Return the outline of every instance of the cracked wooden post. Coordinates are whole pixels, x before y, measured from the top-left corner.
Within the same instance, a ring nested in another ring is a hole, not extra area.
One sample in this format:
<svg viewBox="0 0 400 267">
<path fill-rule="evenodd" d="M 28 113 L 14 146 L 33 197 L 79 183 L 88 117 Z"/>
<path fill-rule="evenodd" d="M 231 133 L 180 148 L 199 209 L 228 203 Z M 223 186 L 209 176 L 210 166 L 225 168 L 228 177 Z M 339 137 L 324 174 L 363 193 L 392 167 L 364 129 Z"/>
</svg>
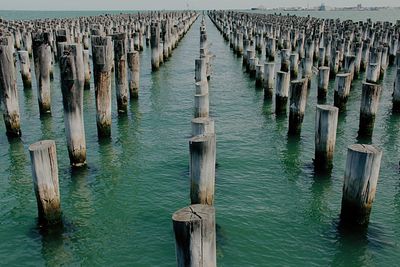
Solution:
<svg viewBox="0 0 400 267">
<path fill-rule="evenodd" d="M 37 83 L 38 91 L 38 98 L 39 108 L 40 114 L 51 114 L 51 107 L 50 84 L 50 68 L 52 55 L 51 54 L 51 46 L 49 40 L 49 33 L 45 32 L 38 32 L 34 34 L 33 41 L 33 53 L 35 69 L 35 74 Z"/>
<path fill-rule="evenodd" d="M 282 49 L 281 52 L 281 66 L 280 70 L 285 72 L 289 72 L 290 66 L 290 50 L 288 49 Z"/>
<path fill-rule="evenodd" d="M 340 52 L 338 51 L 334 51 L 332 57 L 332 61 L 330 63 L 330 77 L 331 79 L 335 78 L 339 71 L 340 61 Z"/>
<path fill-rule="evenodd" d="M 298 75 L 299 65 L 299 54 L 297 53 L 292 53 L 290 56 L 290 75 L 291 79 L 297 79 Z"/>
<path fill-rule="evenodd" d="M 307 57 L 302 60 L 302 78 L 304 78 L 308 80 L 308 86 L 310 89 L 311 84 L 312 72 L 313 64 L 313 60 Z"/>
<path fill-rule="evenodd" d="M 21 136 L 20 120 L 20 116 L 18 94 L 16 71 L 14 63 L 13 47 L 6 38 L 2 38 L 0 46 L 0 98 L 2 102 L 3 117 L 6 129 L 7 136 L 12 137 L 17 137 Z"/>
<path fill-rule="evenodd" d="M 175 212 L 172 217 L 175 240 L 176 255 L 178 267 L 196 266 L 200 267 L 202 266 L 213 267 L 217 267 L 216 258 L 216 241 L 215 218 L 215 211 L 214 207 L 206 205 L 197 204 L 186 207 Z"/>
<path fill-rule="evenodd" d="M 78 167 L 86 164 L 86 146 L 83 113 L 83 93 L 85 81 L 84 74 L 84 67 L 82 47 L 81 44 L 70 44 L 65 46 L 64 53 L 60 59 L 60 66 L 61 70 L 60 74 L 61 78 L 61 87 L 64 111 L 64 120 L 68 151 L 71 165 Z"/>
<path fill-rule="evenodd" d="M 351 81 L 350 73 L 343 73 L 341 74 L 337 74 L 335 83 L 334 100 L 334 106 L 338 107 L 340 111 L 341 111 L 345 110 L 348 97 L 350 91 Z"/>
<path fill-rule="evenodd" d="M 191 188 L 190 192 L 191 200 L 191 204 L 202 204 L 213 205 L 214 199 L 215 174 L 216 152 L 216 137 L 214 133 L 199 135 L 191 138 L 189 142 L 190 154 L 190 174 Z"/>
<path fill-rule="evenodd" d="M 366 75 L 366 82 L 371 83 L 378 83 L 380 75 L 380 64 L 376 63 L 369 63 L 367 68 Z"/>
<path fill-rule="evenodd" d="M 329 82 L 329 78 L 330 68 L 325 66 L 323 66 L 319 68 L 318 77 L 318 94 L 317 98 L 320 100 L 325 100 L 328 92 Z"/>
<path fill-rule="evenodd" d="M 287 102 L 289 94 L 290 80 L 290 76 L 288 72 L 277 71 L 276 81 L 275 106 L 275 113 L 279 114 L 286 113 L 287 107 Z"/>
<path fill-rule="evenodd" d="M 297 80 L 291 81 L 290 91 L 289 120 L 288 135 L 299 135 L 301 131 L 301 126 L 304 118 L 304 114 L 306 106 L 307 97 L 307 93 L 308 85 L 307 87 L 308 79 Z"/>
<path fill-rule="evenodd" d="M 111 137 L 111 70 L 113 62 L 112 56 L 113 52 L 112 40 L 110 36 L 105 37 L 99 36 L 93 36 L 92 39 L 93 63 L 94 83 L 95 87 L 96 109 L 96 118 L 98 134 L 99 137 Z"/>
<path fill-rule="evenodd" d="M 127 53 L 128 67 L 128 83 L 130 98 L 133 99 L 137 99 L 139 95 L 140 81 L 140 63 L 139 52 L 137 51 L 131 51 Z"/>
<path fill-rule="evenodd" d="M 273 62 L 269 62 L 264 64 L 264 76 L 263 81 L 264 95 L 264 99 L 267 99 L 272 98 L 273 94 L 273 90 L 275 81 L 275 63 Z"/>
<path fill-rule="evenodd" d="M 339 108 L 329 105 L 317 105 L 316 111 L 315 128 L 315 149 L 314 168 L 316 172 L 324 172 L 332 170 L 332 164 L 334 153 L 335 147 L 338 118 Z"/>
<path fill-rule="evenodd" d="M 358 133 L 359 137 L 371 137 L 373 132 L 374 124 L 375 120 L 375 116 L 378 110 L 379 102 L 381 91 L 381 87 L 380 85 L 363 82 L 362 91 L 360 111 L 359 129 Z"/>
<path fill-rule="evenodd" d="M 276 61 L 275 60 L 276 46 L 276 42 L 275 38 L 268 37 L 266 40 L 266 45 L 265 49 L 266 53 L 265 52 L 267 61 L 272 62 Z"/>
<path fill-rule="evenodd" d="M 29 149 L 31 161 L 33 182 L 34 191 L 36 196 L 38 211 L 39 221 L 41 224 L 50 225 L 61 223 L 61 211 L 59 187 L 57 158 L 55 141 L 51 140 L 43 140 L 29 146 Z"/>
<path fill-rule="evenodd" d="M 382 150 L 374 145 L 369 145 L 355 144 L 348 147 L 346 166 L 344 177 L 344 181 L 341 208 L 341 223 L 346 224 L 344 225 L 364 226 L 368 225 L 370 214 L 375 196 L 377 184 L 379 178 L 379 174 L 382 155 Z"/>
<path fill-rule="evenodd" d="M 127 63 L 126 40 L 126 34 L 124 33 L 113 34 L 114 46 L 114 53 L 115 75 L 115 86 L 117 103 L 117 107 L 118 113 L 122 114 L 127 113 L 128 103 L 128 93 L 127 70 Z"/>
<path fill-rule="evenodd" d="M 257 88 L 262 87 L 263 83 L 264 71 L 264 65 L 260 64 L 257 64 L 256 67 L 256 72 L 255 79 L 256 77 L 255 85 Z"/>
<path fill-rule="evenodd" d="M 151 25 L 151 60 L 152 70 L 154 71 L 159 69 L 160 63 L 160 55 L 159 51 L 160 41 L 160 31 L 159 26 L 157 22 L 153 22 Z"/>
<path fill-rule="evenodd" d="M 207 63 L 206 58 L 198 58 L 200 59 L 195 59 L 195 81 L 198 82 L 202 81 L 207 80 Z"/>
<path fill-rule="evenodd" d="M 31 89 L 32 87 L 32 80 L 30 62 L 29 55 L 28 51 L 23 50 L 19 50 L 21 51 L 18 51 L 18 55 L 20 64 L 20 71 L 22 79 L 24 89 Z"/>
<path fill-rule="evenodd" d="M 86 90 L 90 90 L 90 86 L 91 74 L 89 58 L 89 50 L 84 49 L 83 51 L 83 55 L 84 73 L 84 89 Z"/>
<path fill-rule="evenodd" d="M 400 111 L 400 67 L 398 67 L 396 71 L 395 81 L 394 83 L 393 100 L 393 110 L 395 113 L 399 113 Z"/>
<path fill-rule="evenodd" d="M 193 118 L 191 122 L 192 130 L 192 136 L 204 135 L 209 134 L 214 134 L 215 132 L 214 120 L 208 117 L 200 117 L 198 118 Z"/>
</svg>

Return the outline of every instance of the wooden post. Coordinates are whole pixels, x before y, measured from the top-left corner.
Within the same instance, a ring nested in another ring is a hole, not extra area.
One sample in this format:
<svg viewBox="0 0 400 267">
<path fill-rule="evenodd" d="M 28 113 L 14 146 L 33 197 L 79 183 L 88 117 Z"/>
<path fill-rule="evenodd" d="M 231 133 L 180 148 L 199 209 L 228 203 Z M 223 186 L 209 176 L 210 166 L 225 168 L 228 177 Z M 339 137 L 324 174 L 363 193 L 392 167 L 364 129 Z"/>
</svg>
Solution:
<svg viewBox="0 0 400 267">
<path fill-rule="evenodd" d="M 114 46 L 114 53 L 115 75 L 115 83 L 117 103 L 117 107 L 118 113 L 126 113 L 128 104 L 128 95 L 127 72 L 127 63 L 126 40 L 126 34 L 124 33 L 113 34 Z"/>
<path fill-rule="evenodd" d="M 393 97 L 393 111 L 397 113 L 399 113 L 400 111 L 400 67 L 397 67 L 395 79 Z"/>
<path fill-rule="evenodd" d="M 207 65 L 206 58 L 198 58 L 200 59 L 195 59 L 195 81 L 197 82 L 207 80 Z"/>
<path fill-rule="evenodd" d="M 50 78 L 51 52 L 51 45 L 49 41 L 49 33 L 45 32 L 37 32 L 33 38 L 33 53 L 35 69 L 35 73 L 38 89 L 38 99 L 40 114 L 50 114 L 51 112 L 50 82 Z"/>
<path fill-rule="evenodd" d="M 189 143 L 190 153 L 190 171 L 191 189 L 190 193 L 191 199 L 191 204 L 202 204 L 213 205 L 214 199 L 215 172 L 216 154 L 216 141 L 215 134 L 197 135 L 190 139 Z"/>
<path fill-rule="evenodd" d="M 379 174 L 382 155 L 381 149 L 372 145 L 355 144 L 348 147 L 346 166 L 344 177 L 343 191 L 341 209 L 341 222 L 348 225 L 357 225 L 364 226 L 368 224 L 373 201 L 374 201 Z"/>
<path fill-rule="evenodd" d="M 285 72 L 289 72 L 290 66 L 290 50 L 288 49 L 282 49 L 281 52 L 281 66 L 280 70 Z"/>
<path fill-rule="evenodd" d="M 3 117 L 6 129 L 7 136 L 12 137 L 17 137 L 21 136 L 20 120 L 20 116 L 16 72 L 14 63 L 13 48 L 12 44 L 8 43 L 10 41 L 3 38 L 0 45 L 0 98 L 2 102 Z"/>
<path fill-rule="evenodd" d="M 195 95 L 194 108 L 194 116 L 195 118 L 202 117 L 208 117 L 209 113 L 209 97 L 208 93 L 204 93 L 202 94 L 197 94 Z"/>
<path fill-rule="evenodd" d="M 135 51 L 131 51 L 127 53 L 128 65 L 128 82 L 130 97 L 132 99 L 137 99 L 139 95 L 140 81 L 140 63 L 139 52 Z"/>
<path fill-rule="evenodd" d="M 330 67 L 323 66 L 319 68 L 318 79 L 318 99 L 322 100 L 326 99 L 327 94 L 328 92 Z"/>
<path fill-rule="evenodd" d="M 24 89 L 31 89 L 32 87 L 32 82 L 31 71 L 29 55 L 28 51 L 23 50 L 19 50 L 18 53 L 20 65 L 20 71 L 22 79 Z"/>
<path fill-rule="evenodd" d="M 160 31 L 159 27 L 158 22 L 155 22 L 151 24 L 151 42 L 150 40 L 151 46 L 151 60 L 152 70 L 154 71 L 159 69 L 160 61 L 159 53 L 160 39 Z"/>
<path fill-rule="evenodd" d="M 269 62 L 264 64 L 264 77 L 263 81 L 264 95 L 264 99 L 267 99 L 272 98 L 275 79 L 275 63 L 273 62 Z"/>
<path fill-rule="evenodd" d="M 276 42 L 275 38 L 267 38 L 266 43 L 266 57 L 267 61 L 272 62 L 276 61 L 275 60 L 276 46 Z"/>
<path fill-rule="evenodd" d="M 215 219 L 215 211 L 214 207 L 206 205 L 197 204 L 179 210 L 174 213 L 172 217 L 175 239 L 177 263 L 177 267 L 186 267 L 190 266 L 197 267 L 216 267 L 216 242 Z"/>
<path fill-rule="evenodd" d="M 61 214 L 60 199 L 58 175 L 58 168 L 55 142 L 52 140 L 43 140 L 45 141 L 40 141 L 29 146 L 32 169 L 33 185 L 37 201 L 39 221 L 41 223 L 47 225 L 57 224 L 61 222 Z"/>
<path fill-rule="evenodd" d="M 70 161 L 70 165 L 78 167 L 86 164 L 86 146 L 84 125 L 83 112 L 83 93 L 85 81 L 84 72 L 83 53 L 81 44 L 71 44 L 65 46 L 64 55 L 60 58 L 61 78 L 61 86 L 63 101 L 65 130 Z"/>
<path fill-rule="evenodd" d="M 360 137 L 371 137 L 373 132 L 375 117 L 378 109 L 380 96 L 381 92 L 381 86 L 376 84 L 367 83 L 363 83 L 361 100 L 360 113 L 359 129 L 358 133 Z"/>
<path fill-rule="evenodd" d="M 348 97 L 350 90 L 351 80 L 350 73 L 343 73 L 341 74 L 337 74 L 335 83 L 334 100 L 334 106 L 338 107 L 340 111 L 341 111 L 345 110 Z"/>
<path fill-rule="evenodd" d="M 301 125 L 303 121 L 307 98 L 307 93 L 308 85 L 307 87 L 308 79 L 297 80 L 291 81 L 290 94 L 290 103 L 289 107 L 290 111 L 289 116 L 289 126 L 288 135 L 296 135 L 300 134 L 301 129 Z"/>
<path fill-rule="evenodd" d="M 208 117 L 200 117 L 198 118 L 193 118 L 191 122 L 192 130 L 192 136 L 205 135 L 209 134 L 213 134 L 215 133 L 214 120 Z"/>
<path fill-rule="evenodd" d="M 315 171 L 320 172 L 330 171 L 332 167 L 332 164 L 335 146 L 338 118 L 339 108 L 329 105 L 317 105 L 316 111 L 315 128 L 315 154 L 314 165 Z"/>
<path fill-rule="evenodd" d="M 288 72 L 277 71 L 276 82 L 275 111 L 277 114 L 286 113 L 288 96 L 289 96 L 290 76 Z"/>
<path fill-rule="evenodd" d="M 299 54 L 297 53 L 292 53 L 290 56 L 290 75 L 291 79 L 297 79 L 298 75 L 299 65 Z"/>
<path fill-rule="evenodd" d="M 111 70 L 113 61 L 112 59 L 113 49 L 111 36 L 104 37 L 100 36 L 92 36 L 93 65 L 95 91 L 96 105 L 96 116 L 98 135 L 100 137 L 109 137 L 111 134 Z"/>
<path fill-rule="evenodd" d="M 264 65 L 260 64 L 257 64 L 256 67 L 256 74 L 255 76 L 256 80 L 255 85 L 257 88 L 262 87 L 263 83 L 264 71 Z"/>
<path fill-rule="evenodd" d="M 83 50 L 84 74 L 84 89 L 86 90 L 90 90 L 90 86 L 91 74 L 89 58 L 89 50 L 85 50 L 87 49 Z"/>
<path fill-rule="evenodd" d="M 380 64 L 376 63 L 369 63 L 367 68 L 366 75 L 366 82 L 369 83 L 378 83 L 380 75 Z"/>
<path fill-rule="evenodd" d="M 197 82 L 195 83 L 195 87 L 196 89 L 195 94 L 198 95 L 208 94 L 209 90 L 208 92 L 208 81 L 206 80 L 204 81 Z"/>
</svg>

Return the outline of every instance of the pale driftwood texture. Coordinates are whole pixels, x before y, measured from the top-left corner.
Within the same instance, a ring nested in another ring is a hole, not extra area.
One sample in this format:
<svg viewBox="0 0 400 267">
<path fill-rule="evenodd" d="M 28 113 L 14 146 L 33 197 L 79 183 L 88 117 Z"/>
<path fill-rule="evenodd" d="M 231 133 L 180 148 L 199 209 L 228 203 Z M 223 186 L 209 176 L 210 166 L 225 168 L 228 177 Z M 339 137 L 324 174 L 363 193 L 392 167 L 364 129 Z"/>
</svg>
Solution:
<svg viewBox="0 0 400 267">
<path fill-rule="evenodd" d="M 8 39 L 2 38 L 0 46 L 0 98 L 2 102 L 3 110 L 3 117 L 6 128 L 6 134 L 10 137 L 18 137 L 21 135 L 20 116 L 17 84 L 16 71 L 14 63 L 13 49 L 12 44 Z"/>
<path fill-rule="evenodd" d="M 38 96 L 39 110 L 41 114 L 47 114 L 51 113 L 51 108 L 50 85 L 50 68 L 52 55 L 51 54 L 51 46 L 48 32 L 44 32 L 38 31 L 33 36 L 33 53 L 35 69 L 35 73 L 38 90 Z"/>
<path fill-rule="evenodd" d="M 128 83 L 130 98 L 133 99 L 137 99 L 139 95 L 140 81 L 140 63 L 139 52 L 135 51 L 131 51 L 127 53 L 128 65 Z"/>
<path fill-rule="evenodd" d="M 289 96 L 290 78 L 290 74 L 287 72 L 278 71 L 276 75 L 276 84 L 275 89 L 276 87 L 275 100 L 276 98 L 275 105 L 275 109 L 276 113 L 285 113 L 287 108 L 287 101 Z"/>
<path fill-rule="evenodd" d="M 86 164 L 86 146 L 84 125 L 83 112 L 83 93 L 85 81 L 84 72 L 84 65 L 82 48 L 81 44 L 69 44 L 64 47 L 64 52 L 60 59 L 61 90 L 62 92 L 64 112 L 64 123 L 70 162 L 72 166 L 81 166 Z"/>
<path fill-rule="evenodd" d="M 375 117 L 378 110 L 379 102 L 381 91 L 381 86 L 376 84 L 367 83 L 363 83 L 360 110 L 359 130 L 358 133 L 360 137 L 371 137 L 373 132 Z"/>
<path fill-rule="evenodd" d="M 198 118 L 193 118 L 191 122 L 192 130 L 192 136 L 204 135 L 209 134 L 213 134 L 215 133 L 214 120 L 208 117 L 200 117 Z"/>
<path fill-rule="evenodd" d="M 96 114 L 97 128 L 99 137 L 109 137 L 111 134 L 111 71 L 113 60 L 113 49 L 111 37 L 92 36 L 93 63 L 94 83 L 95 87 L 96 109 Z"/>
<path fill-rule="evenodd" d="M 172 217 L 176 248 L 177 266 L 180 267 L 216 267 L 216 241 L 215 218 L 215 209 L 211 206 L 197 204 L 181 209 L 175 212 Z"/>
<path fill-rule="evenodd" d="M 115 87 L 116 91 L 117 107 L 118 113 L 126 113 L 128 106 L 128 93 L 127 70 L 127 62 L 126 39 L 126 34 L 124 33 L 113 34 L 114 48 L 114 53 L 115 75 Z"/>
<path fill-rule="evenodd" d="M 318 77 L 318 99 L 322 100 L 326 99 L 327 94 L 328 92 L 329 82 L 329 78 L 330 68 L 325 66 L 323 66 L 319 68 Z"/>
<path fill-rule="evenodd" d="M 336 136 L 338 119 L 338 115 L 339 111 L 338 108 L 330 105 L 317 105 L 316 109 L 315 126 L 315 151 L 314 166 L 316 171 L 328 171 L 332 168 L 332 164 L 335 146 L 336 140 Z"/>
<path fill-rule="evenodd" d="M 198 58 L 200 59 L 195 59 L 195 81 L 198 82 L 207 80 L 207 63 L 206 58 Z"/>
<path fill-rule="evenodd" d="M 341 211 L 341 219 L 343 223 L 357 225 L 364 225 L 368 224 L 373 201 L 374 201 L 379 174 L 382 155 L 382 150 L 375 146 L 371 145 L 354 144 L 348 147 L 346 166 L 344 177 L 344 180 Z"/>
<path fill-rule="evenodd" d="M 20 71 L 24 89 L 31 89 L 32 87 L 32 77 L 31 73 L 30 60 L 28 51 L 24 50 L 20 50 L 19 52 L 18 50 L 18 54 L 20 65 Z"/>
<path fill-rule="evenodd" d="M 202 117 L 208 117 L 209 113 L 209 95 L 208 93 L 205 93 L 201 94 L 196 94 L 194 98 L 195 99 L 194 104 L 194 116 L 195 118 Z"/>
<path fill-rule="evenodd" d="M 296 135 L 300 134 L 302 122 L 303 122 L 304 115 L 306 104 L 307 99 L 307 95 L 308 79 L 302 79 L 300 80 L 295 80 L 291 82 L 290 91 L 290 100 L 289 111 L 290 109 L 289 118 L 289 124 L 288 131 L 289 135 Z"/>
<path fill-rule="evenodd" d="M 209 91 L 208 82 L 207 80 L 198 82 L 195 83 L 195 87 L 196 89 L 195 94 L 199 95 L 208 94 Z"/>
<path fill-rule="evenodd" d="M 189 141 L 190 155 L 190 180 L 191 186 L 190 195 L 192 204 L 205 204 L 212 205 L 214 201 L 215 174 L 216 152 L 216 139 L 215 134 L 206 134 L 204 135 L 195 136 Z"/>
<path fill-rule="evenodd" d="M 273 94 L 274 87 L 275 81 L 275 63 L 273 62 L 268 62 L 264 64 L 264 76 L 263 81 L 264 95 L 264 99 L 268 99 L 272 98 Z"/>
<path fill-rule="evenodd" d="M 349 93 L 350 93 L 351 79 L 350 73 L 345 73 L 341 74 L 337 74 L 335 82 L 334 101 L 334 105 L 339 108 L 340 112 L 346 109 L 346 105 Z"/>
<path fill-rule="evenodd" d="M 54 140 L 43 140 L 45 141 L 40 141 L 29 146 L 32 169 L 33 185 L 37 201 L 39 221 L 44 224 L 56 224 L 61 222 L 61 211 L 59 187 L 58 174 L 58 166 L 57 161 L 56 146 Z"/>
</svg>

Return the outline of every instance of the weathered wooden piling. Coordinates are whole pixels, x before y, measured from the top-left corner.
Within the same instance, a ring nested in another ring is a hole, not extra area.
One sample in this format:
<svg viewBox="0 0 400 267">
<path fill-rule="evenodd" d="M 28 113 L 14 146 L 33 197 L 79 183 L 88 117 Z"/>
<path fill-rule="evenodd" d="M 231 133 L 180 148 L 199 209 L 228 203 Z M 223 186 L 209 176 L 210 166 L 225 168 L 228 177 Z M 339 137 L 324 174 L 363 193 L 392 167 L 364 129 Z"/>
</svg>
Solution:
<svg viewBox="0 0 400 267">
<path fill-rule="evenodd" d="M 90 67 L 89 56 L 89 50 L 84 49 L 83 52 L 84 71 L 84 89 L 86 90 L 90 90 L 91 71 Z"/>
<path fill-rule="evenodd" d="M 302 122 L 303 122 L 305 109 L 306 108 L 307 94 L 308 84 L 307 86 L 308 80 L 306 79 L 297 80 L 291 81 L 290 91 L 289 120 L 288 135 L 296 135 L 300 134 Z"/>
<path fill-rule="evenodd" d="M 151 41 L 150 39 L 151 47 L 151 60 L 152 70 L 154 71 L 159 69 L 160 63 L 159 51 L 160 43 L 160 31 L 159 24 L 156 22 L 155 22 L 151 24 Z"/>
<path fill-rule="evenodd" d="M 55 142 L 52 140 L 43 140 L 45 141 L 40 141 L 29 146 L 29 149 L 31 161 L 33 182 L 33 186 L 37 201 L 39 221 L 41 224 L 50 225 L 61 223 L 61 210 L 59 186 L 58 173 L 58 168 Z"/>
<path fill-rule="evenodd" d="M 290 50 L 288 49 L 282 49 L 281 52 L 281 66 L 280 70 L 285 72 L 289 72 L 290 68 Z"/>
<path fill-rule="evenodd" d="M 341 111 L 345 110 L 348 97 L 348 96 L 350 92 L 351 80 L 350 73 L 340 73 L 342 74 L 337 74 L 335 82 L 334 101 L 334 106 L 338 107 L 340 111 Z"/>
<path fill-rule="evenodd" d="M 275 38 L 270 37 L 266 39 L 266 48 L 265 46 L 266 52 L 266 57 L 267 61 L 274 62 L 275 58 L 276 50 L 276 42 Z"/>
<path fill-rule="evenodd" d="M 215 133 L 214 120 L 208 117 L 200 117 L 198 118 L 193 118 L 191 122 L 192 130 L 192 136 L 204 135 L 209 134 L 213 134 Z"/>
<path fill-rule="evenodd" d="M 3 117 L 6 129 L 7 136 L 12 137 L 17 137 L 21 136 L 20 116 L 18 94 L 16 71 L 14 63 L 13 47 L 9 41 L 11 40 L 5 40 L 2 38 L 0 46 L 0 97 L 2 104 Z"/>
<path fill-rule="evenodd" d="M 24 89 L 31 89 L 32 87 L 32 80 L 30 62 L 29 55 L 28 51 L 24 50 L 20 50 L 19 52 L 18 50 L 18 54 L 20 65 L 20 71 L 22 79 Z"/>
<path fill-rule="evenodd" d="M 291 79 L 297 79 L 298 75 L 299 67 L 299 54 L 297 53 L 292 53 L 290 56 L 290 75 Z"/>
<path fill-rule="evenodd" d="M 113 34 L 114 48 L 114 53 L 115 75 L 115 87 L 116 91 L 117 107 L 118 113 L 126 113 L 128 106 L 128 93 L 127 70 L 127 62 L 126 39 L 126 34 L 124 33 Z"/>
<path fill-rule="evenodd" d="M 396 71 L 395 81 L 394 83 L 393 100 L 393 111 L 397 113 L 399 113 L 400 111 L 400 67 L 398 67 Z"/>
<path fill-rule="evenodd" d="M 325 66 L 323 66 L 319 68 L 318 77 L 318 93 L 317 95 L 318 99 L 322 100 L 326 99 L 327 94 L 328 92 L 329 82 L 329 78 L 330 68 Z"/>
<path fill-rule="evenodd" d="M 175 240 L 177 263 L 177 267 L 199 266 L 216 267 L 216 242 L 215 219 L 215 211 L 214 207 L 206 205 L 197 204 L 181 209 L 174 213 L 172 217 Z"/>
<path fill-rule="evenodd" d="M 264 64 L 264 76 L 263 81 L 264 95 L 264 99 L 267 99 L 272 98 L 273 94 L 273 90 L 275 81 L 275 63 L 273 62 L 269 62 Z"/>
<path fill-rule="evenodd" d="M 316 172 L 323 172 L 328 171 L 332 168 L 332 164 L 335 147 L 338 118 L 338 114 L 339 112 L 338 108 L 330 105 L 317 105 L 316 109 L 315 130 L 315 149 L 314 168 Z"/>
<path fill-rule="evenodd" d="M 112 40 L 110 36 L 105 37 L 99 36 L 92 36 L 93 65 L 96 105 L 96 118 L 98 134 L 99 137 L 109 137 L 111 134 L 111 70 L 113 62 L 112 56 L 113 52 Z"/>
<path fill-rule="evenodd" d="M 288 72 L 286 72 L 278 71 L 276 75 L 276 85 L 275 108 L 275 112 L 278 114 L 286 113 L 287 107 L 287 102 L 289 94 L 290 80 L 290 76 Z"/>
<path fill-rule="evenodd" d="M 201 94 L 196 94 L 194 98 L 195 99 L 194 104 L 194 116 L 195 118 L 202 117 L 208 117 L 209 113 L 209 95 L 208 93 L 205 93 Z"/>
<path fill-rule="evenodd" d="M 367 68 L 366 75 L 366 82 L 371 83 L 378 83 L 380 75 L 380 64 L 376 63 L 369 63 Z"/>
<path fill-rule="evenodd" d="M 360 226 L 364 226 L 368 224 L 373 202 L 375 198 L 376 189 L 378 180 L 382 155 L 381 149 L 372 145 L 355 144 L 348 147 L 346 166 L 344 177 L 343 191 L 341 209 L 341 222 L 346 225 Z"/>
<path fill-rule="evenodd" d="M 255 79 L 256 77 L 255 85 L 257 88 L 262 87 L 263 83 L 264 73 L 264 65 L 260 64 L 257 64 L 256 67 L 256 72 Z"/>
<path fill-rule="evenodd" d="M 215 175 L 216 151 L 216 141 L 215 134 L 205 134 L 196 136 L 190 139 L 189 143 L 190 153 L 190 176 L 191 186 L 190 195 L 192 204 L 202 204 L 213 205 L 214 199 Z"/>
<path fill-rule="evenodd" d="M 40 114 L 50 114 L 51 112 L 50 82 L 50 68 L 52 55 L 51 54 L 51 45 L 49 39 L 49 32 L 36 32 L 33 37 L 33 53 L 35 69 L 35 74 L 37 83 L 38 91 L 38 98 L 39 108 Z"/>
<path fill-rule="evenodd" d="M 359 137 L 371 137 L 373 132 L 375 117 L 378 110 L 379 102 L 381 91 L 381 86 L 376 84 L 367 83 L 363 83 L 361 101 L 360 112 L 359 129 L 358 133 Z"/>
<path fill-rule="evenodd" d="M 139 94 L 140 82 L 140 63 L 139 52 L 135 51 L 131 51 L 127 53 L 128 67 L 128 82 L 130 98 L 133 99 L 137 99 Z"/>
<path fill-rule="evenodd" d="M 85 81 L 83 55 L 81 44 L 71 44 L 65 46 L 64 55 L 60 58 L 61 78 L 61 88 L 63 100 L 65 130 L 69 155 L 71 165 L 78 167 L 86 164 L 86 146 L 84 125 L 83 112 L 83 93 Z"/>
<path fill-rule="evenodd" d="M 204 58 L 195 59 L 195 80 L 196 82 L 203 81 L 207 80 L 207 63 L 206 58 L 202 57 Z"/>
</svg>

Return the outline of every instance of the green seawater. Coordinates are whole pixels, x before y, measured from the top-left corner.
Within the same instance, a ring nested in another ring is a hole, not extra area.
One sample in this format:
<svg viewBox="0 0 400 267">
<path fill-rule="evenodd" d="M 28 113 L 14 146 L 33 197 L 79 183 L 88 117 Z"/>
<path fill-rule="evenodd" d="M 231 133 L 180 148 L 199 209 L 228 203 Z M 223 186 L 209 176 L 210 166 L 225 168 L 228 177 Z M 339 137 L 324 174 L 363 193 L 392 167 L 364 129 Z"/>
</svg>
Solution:
<svg viewBox="0 0 400 267">
<path fill-rule="evenodd" d="M 188 171 L 189 153 L 188 140 L 190 136 L 194 101 L 194 61 L 199 55 L 199 35 L 200 19 L 198 19 L 168 61 L 157 72 L 151 73 L 150 49 L 146 48 L 141 54 L 141 86 L 138 101 L 130 101 L 128 116 L 119 116 L 116 111 L 116 102 L 113 82 L 112 140 L 98 142 L 95 117 L 94 87 L 84 93 L 84 111 L 88 167 L 77 171 L 70 168 L 65 138 L 60 85 L 59 66 L 55 66 L 55 78 L 52 84 L 52 117 L 39 118 L 35 78 L 32 91 L 24 91 L 18 75 L 19 95 L 23 136 L 20 141 L 9 141 L 5 134 L 4 120 L 0 117 L 0 266 L 176 266 L 171 217 L 173 212 L 189 204 L 189 182 Z M 213 44 L 210 49 L 216 56 L 213 62 L 213 73 L 210 83 L 210 108 L 217 132 L 217 166 L 216 189 L 217 247 L 218 266 L 398 266 L 400 251 L 400 191 L 399 154 L 400 116 L 391 113 L 391 99 L 395 70 L 389 67 L 383 81 L 383 89 L 372 142 L 383 149 L 381 171 L 369 226 L 366 232 L 344 232 L 338 230 L 342 188 L 347 146 L 358 142 L 357 137 L 362 79 L 354 81 L 346 111 L 339 119 L 333 172 L 328 178 L 314 175 L 312 161 L 314 150 L 314 122 L 317 99 L 316 76 L 312 81 L 300 140 L 287 138 L 288 118 L 274 116 L 274 102 L 263 100 L 263 91 L 255 89 L 254 82 L 243 70 L 241 58 L 235 56 L 212 23 L 207 19 L 208 40 Z M 49 230 L 38 228 L 36 200 L 33 189 L 28 145 L 42 139 L 55 139 L 57 147 L 64 228 Z M 329 89 L 328 103 L 333 103 L 333 81 Z M 53 17 L 64 17 L 64 12 L 45 13 Z M 78 16 L 91 15 L 79 11 Z"/>
</svg>

